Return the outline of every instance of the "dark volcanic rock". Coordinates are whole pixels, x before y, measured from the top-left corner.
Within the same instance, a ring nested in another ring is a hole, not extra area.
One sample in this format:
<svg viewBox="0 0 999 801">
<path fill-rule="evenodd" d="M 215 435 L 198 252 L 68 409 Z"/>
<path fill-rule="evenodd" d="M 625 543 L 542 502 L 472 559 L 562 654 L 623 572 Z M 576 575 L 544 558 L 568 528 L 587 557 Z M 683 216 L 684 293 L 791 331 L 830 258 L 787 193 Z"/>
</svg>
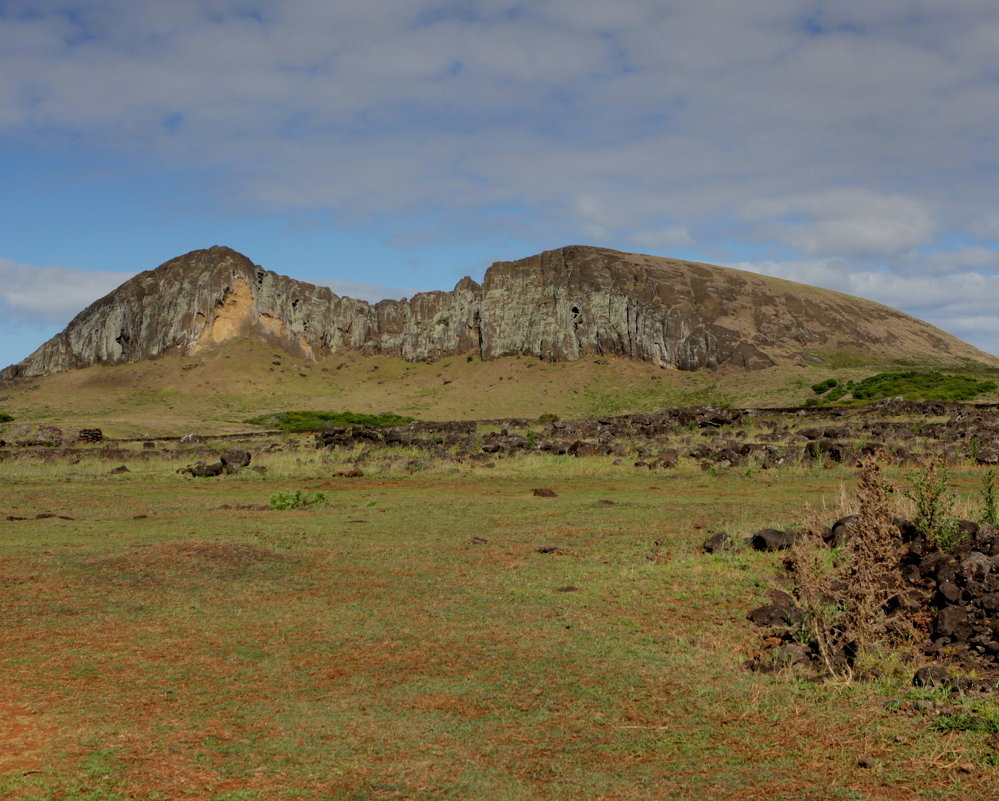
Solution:
<svg viewBox="0 0 999 801">
<path fill-rule="evenodd" d="M 95 443 L 103 441 L 103 433 L 101 429 L 97 428 L 90 429 L 81 429 L 78 434 L 79 441 L 91 442 Z"/>
<path fill-rule="evenodd" d="M 746 618 L 756 625 L 761 627 L 780 626 L 791 626 L 796 625 L 804 619 L 804 612 L 797 607 L 785 602 L 779 601 L 756 608 L 749 613 Z"/>
<path fill-rule="evenodd" d="M 249 465 L 251 461 L 251 454 L 244 450 L 234 450 L 228 450 L 222 453 L 219 460 L 227 473 L 234 473 Z"/>
<path fill-rule="evenodd" d="M 797 532 L 789 530 L 785 531 L 773 529 L 763 529 L 754 533 L 750 540 L 750 544 L 755 550 L 762 551 L 771 551 L 784 550 L 791 547 L 800 536 Z"/>
<path fill-rule="evenodd" d="M 482 285 L 466 277 L 450 292 L 421 292 L 409 300 L 385 300 L 372 304 L 335 295 L 330 289 L 305 283 L 263 269 L 225 246 L 194 251 L 136 276 L 77 315 L 68 327 L 24 360 L 0 372 L 0 379 L 45 375 L 90 365 L 132 362 L 170 353 L 193 353 L 236 337 L 247 337 L 279 347 L 297 358 L 309 359 L 344 350 L 422 361 L 475 351 L 485 359 L 525 354 L 553 361 L 572 361 L 590 354 L 615 355 L 686 370 L 729 364 L 758 369 L 798 357 L 802 349 L 824 348 L 874 354 L 969 358 L 986 363 L 993 358 L 925 323 L 869 301 L 745 272 L 710 265 L 572 245 L 517 261 L 496 263 L 486 272 Z M 696 423 L 713 427 L 728 422 L 726 413 Z"/>
<path fill-rule="evenodd" d="M 179 473 L 186 473 L 196 478 L 202 478 L 220 476 L 224 471 L 224 465 L 221 461 L 210 464 L 200 462 L 186 468 L 181 469 Z"/>
<path fill-rule="evenodd" d="M 738 549 L 744 542 L 726 532 L 718 532 L 710 537 L 702 543 L 703 550 L 708 553 L 719 553 Z"/>
<path fill-rule="evenodd" d="M 954 681 L 950 670 L 944 666 L 938 665 L 929 665 L 918 669 L 914 675 L 912 682 L 914 686 L 923 687 L 950 687 Z"/>
</svg>

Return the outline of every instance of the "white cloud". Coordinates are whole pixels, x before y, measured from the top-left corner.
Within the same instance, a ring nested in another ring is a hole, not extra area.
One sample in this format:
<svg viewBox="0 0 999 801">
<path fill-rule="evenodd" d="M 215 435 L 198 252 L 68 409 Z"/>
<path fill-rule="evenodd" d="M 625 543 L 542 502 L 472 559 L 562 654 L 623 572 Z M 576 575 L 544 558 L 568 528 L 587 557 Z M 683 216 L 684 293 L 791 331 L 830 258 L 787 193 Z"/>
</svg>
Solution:
<svg viewBox="0 0 999 801">
<path fill-rule="evenodd" d="M 6 150 L 101 155 L 126 172 L 130 164 L 170 174 L 182 167 L 191 194 L 234 218 L 245 212 L 310 216 L 340 225 L 373 224 L 387 229 L 384 239 L 432 260 L 431 245 L 401 231 L 431 231 L 434 245 L 468 238 L 544 242 L 549 247 L 580 239 L 623 249 L 701 248 L 707 260 L 747 250 L 775 255 L 751 269 L 872 298 L 921 316 L 996 351 L 994 298 L 999 296 L 999 225 L 994 136 L 999 126 L 999 84 L 995 80 L 999 4 L 985 0 L 842 0 L 824 4 L 793 0 L 617 0 L 384 0 L 368 4 L 345 0 L 61 0 L 0 2 L 0 133 Z M 7 318 L 64 321 L 129 276 L 0 263 L 0 303 Z M 411 293 L 362 282 L 330 281 L 336 293 L 368 300 Z"/>
<path fill-rule="evenodd" d="M 898 254 L 932 241 L 936 228 L 932 215 L 924 203 L 912 198 L 896 194 L 889 195 L 861 188 L 834 188 L 818 192 L 749 202 L 743 211 L 743 219 L 764 224 L 774 237 L 802 252 L 813 254 L 857 254 L 885 256 Z"/>
<path fill-rule="evenodd" d="M 999 214 L 993 214 L 982 218 L 974 219 L 969 226 L 972 233 L 987 240 L 994 241 L 999 241 Z"/>
<path fill-rule="evenodd" d="M 40 267 L 22 264 L 0 258 L 0 299 L 5 315 L 38 325 L 58 323 L 64 324 L 90 304 L 104 296 L 133 276 L 136 273 L 88 271 L 56 266 Z"/>
<path fill-rule="evenodd" d="M 317 282 L 321 285 L 329 287 L 336 294 L 342 297 L 347 297 L 359 300 L 363 300 L 373 303 L 383 299 L 400 299 L 404 297 L 411 297 L 417 291 L 388 287 L 345 279 L 334 279 Z"/>
<path fill-rule="evenodd" d="M 647 230 L 635 232 L 631 237 L 638 246 L 653 249 L 690 245 L 693 244 L 693 239 L 687 230 L 681 226 L 670 226 L 656 230 Z"/>
<path fill-rule="evenodd" d="M 609 242 L 632 231 L 693 230 L 721 215 L 732 214 L 762 198 L 782 210 L 749 223 L 749 238 L 774 237 L 802 254 L 893 254 L 928 241 L 944 220 L 970 219 L 972 208 L 999 204 L 999 188 L 990 179 L 994 150 L 981 133 L 999 127 L 999 87 L 991 79 L 999 5 L 969 0 L 939 7 L 921 0 L 870 3 L 804 4 L 795 0 L 709 0 L 690 2 L 565 0 L 448 2 L 388 0 L 369 6 L 343 0 L 212 0 L 66 2 L 54 5 L 12 0 L 0 12 L 0 130 L 33 145 L 66 134 L 78 145 L 169 165 L 198 165 L 222 197 L 260 210 L 322 208 L 344 218 L 434 207 L 457 216 L 511 202 L 523 205 L 522 226 L 553 220 Z"/>
<path fill-rule="evenodd" d="M 928 269 L 935 272 L 951 272 L 963 269 L 979 269 L 986 268 L 999 269 L 999 251 L 991 248 L 963 246 L 954 251 L 942 251 L 930 253 L 926 259 Z"/>
</svg>

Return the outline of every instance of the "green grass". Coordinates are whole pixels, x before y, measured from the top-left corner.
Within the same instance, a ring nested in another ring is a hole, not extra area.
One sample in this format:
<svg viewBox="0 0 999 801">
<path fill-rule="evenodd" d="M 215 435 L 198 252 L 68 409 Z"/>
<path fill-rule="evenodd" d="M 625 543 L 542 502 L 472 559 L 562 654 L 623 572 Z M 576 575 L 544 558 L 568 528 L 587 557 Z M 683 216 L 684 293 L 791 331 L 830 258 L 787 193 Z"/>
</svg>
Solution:
<svg viewBox="0 0 999 801">
<path fill-rule="evenodd" d="M 320 431 L 328 428 L 354 425 L 377 426 L 375 427 L 402 425 L 414 421 L 415 418 L 398 415 L 393 413 L 363 414 L 348 411 L 340 412 L 305 411 L 290 411 L 255 417 L 244 421 L 251 424 L 266 426 L 288 432 Z"/>
<path fill-rule="evenodd" d="M 717 384 L 713 383 L 690 389 L 681 389 L 663 385 L 657 385 L 634 388 L 602 382 L 584 386 L 583 393 L 589 404 L 586 415 L 595 416 L 653 412 L 668 408 L 709 404 L 727 407 L 733 406 L 734 397 L 718 388 Z"/>
<path fill-rule="evenodd" d="M 999 734 L 999 708 L 993 699 L 985 701 L 980 701 L 969 704 L 960 711 L 939 716 L 931 722 L 931 727 L 936 730 L 947 732 L 956 731 L 965 731 L 989 734 Z"/>
<path fill-rule="evenodd" d="M 934 371 L 907 370 L 880 373 L 855 381 L 830 378 L 812 385 L 811 389 L 817 397 L 808 397 L 805 402 L 805 406 L 815 406 L 844 400 L 848 402 L 866 402 L 887 398 L 901 398 L 906 400 L 958 402 L 972 400 L 986 393 L 992 393 L 998 388 L 995 381 L 978 379 L 965 374 L 945 374 Z"/>
<path fill-rule="evenodd" d="M 286 438 L 280 452 L 253 459 L 268 471 L 194 482 L 172 472 L 182 457 L 162 455 L 119 477 L 79 465 L 6 463 L 2 512 L 27 518 L 46 511 L 74 517 L 22 520 L 0 529 L 0 687 L 0 797 L 43 799 L 467 799 L 830 798 L 993 798 L 995 776 L 981 756 L 981 733 L 958 730 L 944 739 L 925 724 L 881 708 L 884 685 L 828 685 L 748 673 L 741 666 L 761 637 L 744 619 L 748 609 L 763 602 L 780 557 L 750 551 L 707 557 L 697 547 L 711 529 L 747 530 L 795 521 L 806 503 L 834 505 L 839 482 L 853 480 L 848 468 L 709 476 L 692 466 L 660 475 L 595 459 L 537 455 L 475 468 L 439 460 L 417 476 L 371 460 L 362 479 L 330 479 L 333 460 L 357 457 L 299 448 L 307 438 Z M 322 508 L 258 511 L 260 498 L 295 490 L 328 497 Z M 858 775 L 855 760 L 872 754 L 881 767 Z M 531 489 L 555 488 L 556 498 L 536 498 Z M 970 775 L 952 767 L 966 760 L 978 766 Z"/>
<path fill-rule="evenodd" d="M 288 491 L 277 492 L 271 495 L 268 506 L 271 510 L 281 511 L 301 508 L 320 507 L 327 503 L 326 493 L 318 492 L 313 495 L 298 489 L 292 492 Z"/>
<path fill-rule="evenodd" d="M 899 397 L 912 400 L 927 400 L 960 401 L 971 400 L 979 395 L 996 389 L 996 383 L 992 381 L 982 381 L 968 376 L 956 374 L 945 374 L 937 372 L 904 371 L 876 374 L 853 385 L 851 391 L 854 398 L 860 400 L 870 400 L 888 397 Z"/>
</svg>

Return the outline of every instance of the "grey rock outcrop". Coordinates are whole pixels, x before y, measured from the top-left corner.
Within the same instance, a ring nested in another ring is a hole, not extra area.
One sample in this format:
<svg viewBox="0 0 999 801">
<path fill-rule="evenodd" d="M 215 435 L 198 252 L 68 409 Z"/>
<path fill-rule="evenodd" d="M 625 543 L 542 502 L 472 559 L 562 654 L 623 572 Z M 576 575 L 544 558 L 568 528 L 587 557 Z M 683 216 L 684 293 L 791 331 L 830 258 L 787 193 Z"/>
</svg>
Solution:
<svg viewBox="0 0 999 801">
<path fill-rule="evenodd" d="M 239 336 L 264 341 L 301 358 L 314 359 L 343 350 L 394 356 L 413 361 L 431 361 L 455 354 L 476 353 L 487 359 L 510 355 L 529 355 L 553 361 L 575 360 L 591 354 L 622 356 L 684 371 L 727 364 L 760 369 L 814 350 L 850 350 L 861 354 L 926 357 L 994 363 L 998 360 L 925 323 L 879 304 L 837 293 L 727 268 L 572 245 L 517 261 L 494 263 L 481 284 L 464 277 L 453 290 L 421 293 L 408 300 L 384 300 L 374 304 L 338 296 L 327 288 L 298 281 L 261 268 L 226 246 L 194 251 L 136 276 L 83 311 L 62 331 L 21 362 L 0 371 L 0 379 L 45 375 L 92 365 L 133 362 L 173 353 L 193 353 Z"/>
</svg>

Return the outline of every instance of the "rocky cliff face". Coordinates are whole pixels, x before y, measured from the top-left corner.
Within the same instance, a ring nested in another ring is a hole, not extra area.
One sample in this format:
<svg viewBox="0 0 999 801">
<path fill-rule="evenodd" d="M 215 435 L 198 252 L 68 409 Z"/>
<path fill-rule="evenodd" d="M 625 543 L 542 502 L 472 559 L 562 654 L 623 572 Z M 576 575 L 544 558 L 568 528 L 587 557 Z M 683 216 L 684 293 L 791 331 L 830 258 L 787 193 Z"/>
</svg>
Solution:
<svg viewBox="0 0 999 801">
<path fill-rule="evenodd" d="M 218 247 L 191 252 L 137 276 L 80 313 L 67 328 L 21 362 L 0 372 L 0 378 L 44 375 L 92 365 L 131 362 L 171 353 L 193 353 L 237 336 L 269 342 L 301 358 L 317 358 L 342 350 L 397 356 L 411 361 L 434 360 L 455 354 L 476 353 L 487 359 L 508 355 L 530 355 L 554 361 L 578 359 L 588 354 L 618 355 L 685 371 L 728 364 L 759 369 L 812 350 L 850 350 L 867 354 L 997 362 L 992 357 L 923 322 L 886 307 L 841 294 L 726 268 L 574 245 L 516 261 L 493 264 L 481 285 L 466 277 L 450 292 L 426 292 L 402 301 L 386 300 L 373 304 L 337 296 L 332 291 L 264 270 L 230 248 Z"/>
</svg>

